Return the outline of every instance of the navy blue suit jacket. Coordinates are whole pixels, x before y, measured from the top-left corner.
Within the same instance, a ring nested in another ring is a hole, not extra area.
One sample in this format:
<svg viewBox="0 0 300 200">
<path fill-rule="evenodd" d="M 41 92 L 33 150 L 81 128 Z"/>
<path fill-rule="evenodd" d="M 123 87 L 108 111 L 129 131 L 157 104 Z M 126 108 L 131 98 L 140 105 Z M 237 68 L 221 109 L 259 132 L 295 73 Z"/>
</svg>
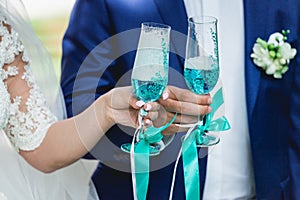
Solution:
<svg viewBox="0 0 300 200">
<path fill-rule="evenodd" d="M 65 97 L 69 116 L 79 113 L 91 104 L 95 99 L 115 86 L 130 85 L 130 71 L 133 64 L 139 33 L 141 22 L 150 21 L 171 25 L 173 31 L 171 35 L 170 76 L 169 84 L 186 87 L 181 76 L 185 49 L 185 36 L 187 29 L 187 17 L 182 0 L 141 0 L 137 1 L 129 0 L 78 0 L 73 10 L 63 43 L 63 54 L 61 83 Z M 277 80 L 267 75 L 255 66 L 250 58 L 251 50 L 258 36 L 266 40 L 271 33 L 285 29 L 291 29 L 289 40 L 295 48 L 299 47 L 298 37 L 300 29 L 298 21 L 300 8 L 298 0 L 276 0 L 271 1 L 263 0 L 244 0 L 245 30 L 245 50 L 246 86 L 248 117 L 257 195 L 257 199 L 293 199 L 300 198 L 300 162 L 299 158 L 300 150 L 300 80 L 299 55 L 290 64 L 290 69 L 281 80 Z M 132 199 L 132 192 L 129 163 L 129 157 L 120 151 L 119 146 L 123 143 L 131 141 L 131 137 L 126 133 L 134 131 L 123 127 L 114 126 L 91 152 L 90 156 L 100 159 L 101 163 L 94 174 L 93 179 L 101 199 Z M 168 199 L 168 193 L 170 186 L 175 157 L 179 148 L 180 142 L 179 137 L 159 156 L 151 159 L 152 170 L 149 184 L 148 199 Z M 176 181 L 174 199 L 184 199 L 182 169 L 179 165 Z M 200 173 L 202 191 L 205 178 L 206 158 L 200 159 Z M 205 155 L 205 150 L 199 153 Z"/>
<path fill-rule="evenodd" d="M 291 33 L 288 36 L 292 46 L 299 50 L 299 39 L 300 33 L 299 20 L 300 2 L 296 0 L 291 0 L 287 1 L 281 0 L 266 1 L 246 0 L 244 2 L 245 28 L 245 46 L 246 88 L 247 100 L 248 118 L 250 133 L 250 137 L 253 159 L 256 189 L 258 199 L 300 199 L 300 130 L 300 67 L 299 62 L 300 57 L 299 52 L 294 60 L 291 61 L 289 71 L 284 75 L 283 79 L 276 80 L 271 76 L 266 76 L 265 73 L 255 66 L 249 56 L 254 43 L 257 37 L 268 39 L 269 35 L 275 32 L 279 32 L 284 29 L 290 29 Z"/>
</svg>

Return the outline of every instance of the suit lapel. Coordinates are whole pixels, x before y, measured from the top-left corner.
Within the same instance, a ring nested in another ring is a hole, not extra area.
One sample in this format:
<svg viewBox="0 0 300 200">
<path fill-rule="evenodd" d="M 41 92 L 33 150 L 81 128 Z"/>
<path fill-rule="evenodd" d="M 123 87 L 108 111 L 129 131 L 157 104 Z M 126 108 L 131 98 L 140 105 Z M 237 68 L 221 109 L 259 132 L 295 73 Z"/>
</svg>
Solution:
<svg viewBox="0 0 300 200">
<path fill-rule="evenodd" d="M 182 33 L 186 33 L 187 31 L 187 15 L 184 8 L 185 8 L 184 4 L 182 0 L 154 0 L 160 15 L 164 22 L 172 26 L 172 29 L 178 31 Z"/>
<path fill-rule="evenodd" d="M 256 0 L 244 0 L 244 4 L 245 36 L 245 69 L 246 91 L 248 118 L 249 124 L 251 125 L 252 116 L 259 89 L 261 73 L 260 69 L 256 66 L 254 64 L 250 56 L 253 46 L 256 41 L 257 37 L 260 37 L 267 40 L 267 36 L 266 27 L 268 23 L 268 9 L 266 1 Z"/>
<path fill-rule="evenodd" d="M 170 47 L 170 52 L 172 52 L 176 54 L 177 59 L 178 59 L 180 64 L 183 66 L 184 62 L 185 52 L 186 39 L 187 31 L 187 15 L 186 13 L 184 4 L 182 0 L 153 0 L 164 23 L 171 26 L 172 29 Z M 170 60 L 172 59 L 171 55 Z"/>
</svg>

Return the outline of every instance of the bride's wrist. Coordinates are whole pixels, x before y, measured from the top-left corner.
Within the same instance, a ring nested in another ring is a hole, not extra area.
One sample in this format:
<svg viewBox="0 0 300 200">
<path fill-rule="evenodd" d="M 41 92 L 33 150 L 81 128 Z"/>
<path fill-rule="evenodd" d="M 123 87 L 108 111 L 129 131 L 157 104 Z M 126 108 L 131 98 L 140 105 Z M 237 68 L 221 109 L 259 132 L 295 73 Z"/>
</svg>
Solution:
<svg viewBox="0 0 300 200">
<path fill-rule="evenodd" d="M 110 99 L 110 95 L 108 92 L 107 94 L 100 96 L 94 103 L 94 111 L 96 114 L 97 121 L 98 125 L 102 130 L 100 130 L 105 132 L 116 123 L 114 121 L 112 118 L 112 114 L 111 107 L 109 103 L 110 102 L 109 97 Z"/>
<path fill-rule="evenodd" d="M 109 127 L 113 126 L 116 122 L 115 123 L 115 119 L 113 115 L 113 109 L 111 104 L 112 100 L 112 93 L 111 91 L 100 97 L 101 98 L 103 99 L 103 102 L 99 102 L 100 106 L 98 107 L 102 108 L 98 111 L 102 113 L 100 114 L 103 118 L 98 119 L 101 120 L 101 119 L 106 122 Z"/>
</svg>

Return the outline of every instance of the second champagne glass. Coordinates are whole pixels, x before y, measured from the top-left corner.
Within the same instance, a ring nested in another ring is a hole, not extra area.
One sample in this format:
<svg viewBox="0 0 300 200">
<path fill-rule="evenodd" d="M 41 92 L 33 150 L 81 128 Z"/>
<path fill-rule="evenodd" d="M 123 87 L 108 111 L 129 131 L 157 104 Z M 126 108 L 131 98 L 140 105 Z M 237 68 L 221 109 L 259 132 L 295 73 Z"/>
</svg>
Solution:
<svg viewBox="0 0 300 200">
<path fill-rule="evenodd" d="M 184 75 L 186 83 L 189 89 L 193 92 L 197 94 L 207 94 L 212 91 L 216 84 L 218 80 L 219 76 L 219 61 L 218 50 L 217 27 L 217 19 L 213 17 L 209 16 L 201 16 L 197 17 L 192 17 L 188 19 L 188 32 L 185 63 L 184 70 Z M 199 120 L 198 125 L 195 131 L 201 131 L 200 138 L 199 136 L 197 142 L 198 146 L 209 146 L 217 144 L 219 142 L 219 138 L 204 132 L 200 130 L 203 124 L 205 120 L 205 116 L 199 116 Z"/>
<path fill-rule="evenodd" d="M 133 92 L 137 99 L 144 101 L 146 103 L 155 101 L 159 99 L 166 87 L 168 82 L 169 56 L 169 47 L 170 33 L 171 27 L 167 25 L 151 22 L 144 22 L 142 24 L 140 36 L 138 46 L 131 78 L 133 88 Z M 160 146 L 154 144 L 150 146 L 150 154 L 153 155 L 160 153 Z M 125 152 L 130 152 L 131 144 L 125 144 L 121 147 Z M 144 132 L 145 127 L 144 126 L 139 130 L 137 138 L 137 142 Z M 140 114 L 142 117 L 148 113 L 145 110 L 141 109 Z"/>
</svg>

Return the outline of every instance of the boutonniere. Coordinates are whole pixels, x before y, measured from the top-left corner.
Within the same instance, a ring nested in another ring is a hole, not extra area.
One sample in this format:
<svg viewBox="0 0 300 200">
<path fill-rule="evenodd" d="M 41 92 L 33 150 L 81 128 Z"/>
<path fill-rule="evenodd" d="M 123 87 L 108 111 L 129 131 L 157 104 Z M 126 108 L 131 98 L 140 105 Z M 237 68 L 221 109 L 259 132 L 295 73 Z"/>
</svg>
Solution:
<svg viewBox="0 0 300 200">
<path fill-rule="evenodd" d="M 295 48 L 292 48 L 290 44 L 287 42 L 287 34 L 289 33 L 289 29 L 288 31 L 283 30 L 282 33 L 277 32 L 272 34 L 267 41 L 260 38 L 257 38 L 256 42 L 253 48 L 253 52 L 250 57 L 253 58 L 253 62 L 259 67 L 260 67 L 269 75 L 273 75 L 274 78 L 280 79 L 285 72 L 287 72 L 290 60 L 294 58 L 297 52 Z"/>
</svg>

